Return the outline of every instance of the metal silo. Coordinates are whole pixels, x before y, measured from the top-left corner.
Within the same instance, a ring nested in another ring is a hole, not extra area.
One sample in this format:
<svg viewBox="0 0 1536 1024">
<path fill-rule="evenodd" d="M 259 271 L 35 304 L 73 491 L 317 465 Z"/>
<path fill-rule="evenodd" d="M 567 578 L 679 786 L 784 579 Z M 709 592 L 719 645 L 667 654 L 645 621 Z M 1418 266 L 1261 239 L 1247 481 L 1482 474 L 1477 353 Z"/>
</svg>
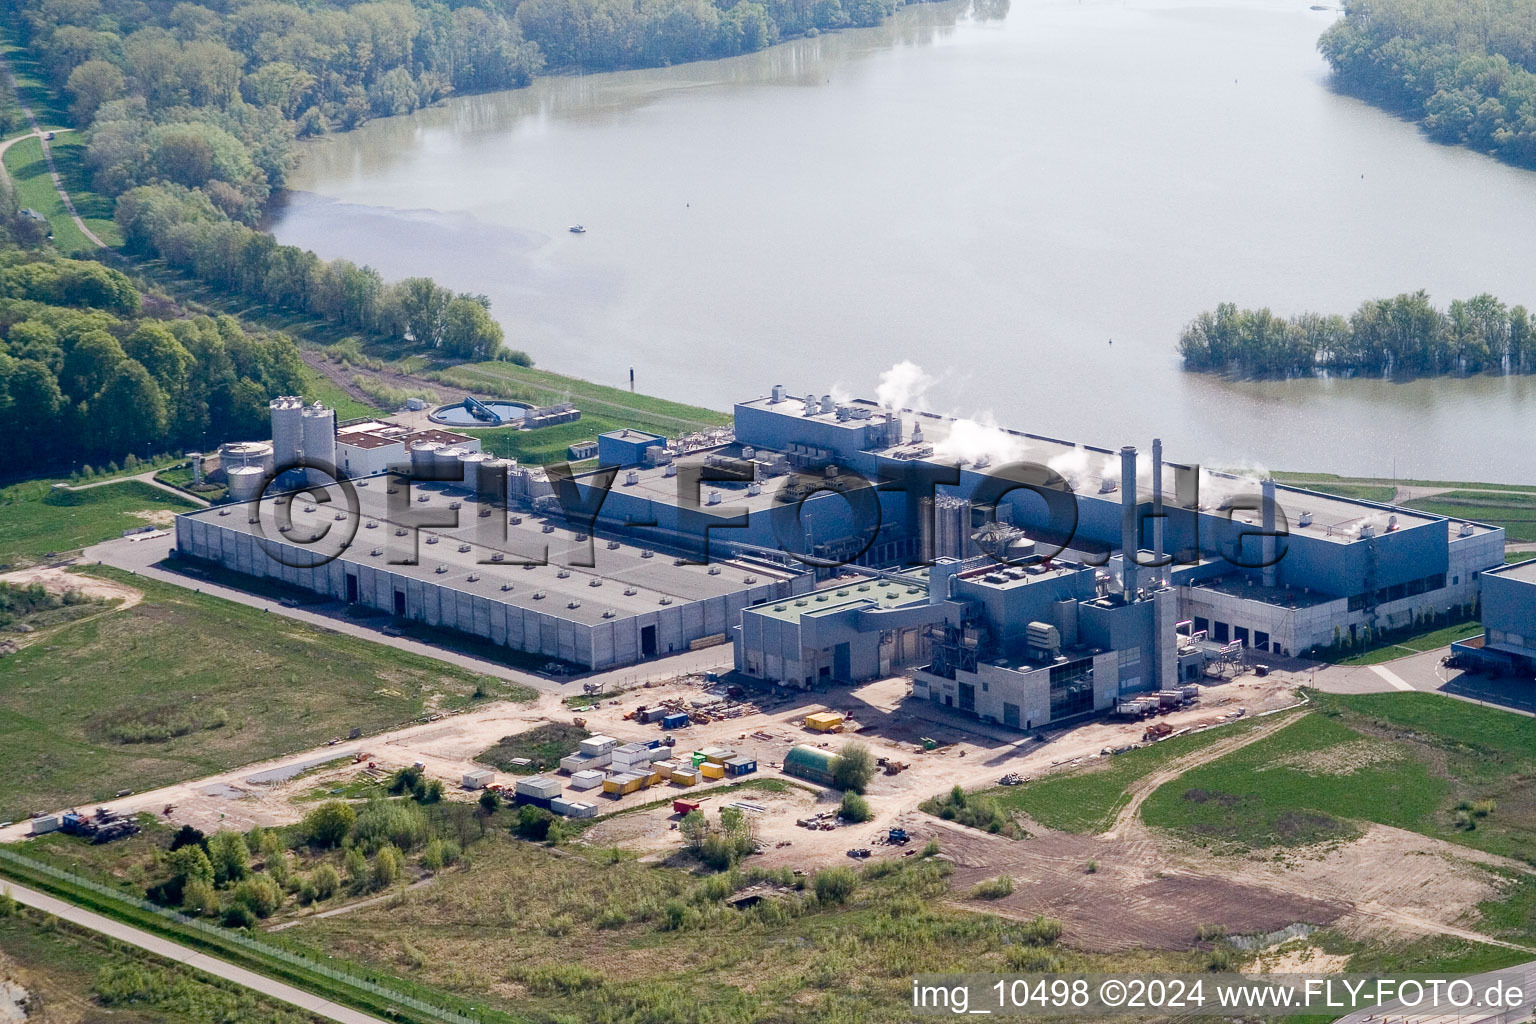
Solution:
<svg viewBox="0 0 1536 1024">
<path fill-rule="evenodd" d="M 482 465 L 491 458 L 487 454 L 476 451 L 469 451 L 459 457 L 459 462 L 463 473 L 462 486 L 472 493 L 477 493 L 479 485 L 479 471 Z"/>
<path fill-rule="evenodd" d="M 431 468 L 435 465 L 436 452 L 443 446 L 437 442 L 421 442 L 414 445 L 411 450 L 411 463 L 413 474 L 417 479 L 431 479 Z"/>
<path fill-rule="evenodd" d="M 248 502 L 260 496 L 267 475 L 259 465 L 232 466 L 226 473 L 228 490 L 231 499 L 236 502 Z"/>
<path fill-rule="evenodd" d="M 303 404 L 301 398 L 294 396 L 283 396 L 270 401 L 274 468 L 279 472 L 292 468 L 298 464 L 303 441 Z"/>
<path fill-rule="evenodd" d="M 479 465 L 475 493 L 477 500 L 499 506 L 504 506 L 506 502 L 508 472 L 515 467 L 515 463 L 505 459 L 490 457 Z"/>
<path fill-rule="evenodd" d="M 329 483 L 336 472 L 336 431 L 334 410 L 324 407 L 319 401 L 302 409 L 302 460 L 306 465 L 320 467 L 310 470 L 306 475 L 308 482 L 314 484 Z"/>
</svg>

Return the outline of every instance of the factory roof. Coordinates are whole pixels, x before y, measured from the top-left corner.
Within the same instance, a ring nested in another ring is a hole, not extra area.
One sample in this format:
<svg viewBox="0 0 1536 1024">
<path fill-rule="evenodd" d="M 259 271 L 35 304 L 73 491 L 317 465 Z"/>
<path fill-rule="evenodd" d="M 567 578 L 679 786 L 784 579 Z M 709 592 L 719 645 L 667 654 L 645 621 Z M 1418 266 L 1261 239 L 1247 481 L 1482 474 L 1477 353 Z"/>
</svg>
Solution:
<svg viewBox="0 0 1536 1024">
<path fill-rule="evenodd" d="M 1484 575 L 1493 575 L 1523 583 L 1536 584 L 1536 558 L 1534 558 L 1484 571 Z"/>
<path fill-rule="evenodd" d="M 336 440 L 338 444 L 364 449 L 374 449 L 403 443 L 403 438 L 389 436 L 379 433 L 375 433 L 355 431 L 337 433 Z"/>
<path fill-rule="evenodd" d="M 1047 580 L 1070 576 L 1083 571 L 1089 567 L 1078 563 L 1058 560 L 1054 561 L 1039 560 L 1023 565 L 1012 565 L 995 562 L 957 574 L 958 578 L 975 585 L 999 589 L 1012 589 Z"/>
<path fill-rule="evenodd" d="M 689 470 L 701 468 L 713 461 L 740 460 L 743 446 L 734 442 L 720 446 L 696 451 L 676 457 L 670 466 L 632 466 L 621 469 L 613 480 L 610 494 L 639 497 L 675 506 L 683 506 L 689 503 L 678 499 L 681 493 L 697 502 L 700 511 L 727 518 L 771 508 L 778 504 L 776 496 L 786 480 L 782 477 L 763 480 L 757 488 L 759 494 L 748 493 L 753 489 L 749 483 L 732 481 L 699 481 L 694 494 L 688 495 Z M 753 461 L 762 462 L 773 461 L 778 454 L 757 448 Z M 593 478 L 611 468 L 577 475 L 576 480 L 585 487 Z M 719 502 L 710 504 L 711 492 L 716 492 Z"/>
<path fill-rule="evenodd" d="M 929 601 L 927 590 L 916 582 L 906 584 L 888 578 L 846 583 L 771 604 L 757 605 L 753 611 L 788 622 L 797 622 L 803 617 L 847 610 L 855 606 L 873 604 L 883 608 L 891 608 Z"/>
<path fill-rule="evenodd" d="M 224 529 L 287 542 L 333 529 L 314 544 L 293 546 L 338 557 L 345 562 L 372 566 L 438 586 L 552 614 L 588 625 L 653 610 L 661 606 L 716 597 L 799 575 L 795 571 L 753 560 L 716 560 L 710 565 L 681 564 L 672 556 L 637 546 L 628 538 L 610 539 L 600 530 L 595 539 L 579 539 L 560 515 L 550 518 L 502 509 L 445 491 L 435 483 L 413 488 L 408 514 L 387 511 L 386 478 L 380 477 L 357 483 L 357 510 L 351 511 L 340 488 L 328 488 L 330 501 L 318 505 L 297 494 L 291 506 L 292 527 L 285 535 L 280 529 L 283 495 L 262 500 L 259 524 L 250 524 L 246 505 L 204 509 L 187 515 Z M 410 530 L 399 523 L 407 518 L 457 515 L 458 526 L 419 526 L 415 539 L 415 564 L 391 564 L 412 557 Z"/>
<path fill-rule="evenodd" d="M 1061 475 L 1080 498 L 1118 502 L 1122 467 L 1119 451 L 912 409 L 900 409 L 902 444 L 865 449 L 873 454 L 897 461 L 923 460 L 951 464 L 979 473 L 1010 463 L 1026 462 L 1045 465 Z M 1378 536 L 1388 531 L 1390 516 L 1397 516 L 1396 529 L 1407 529 L 1444 521 L 1444 517 L 1388 505 L 1366 502 L 1281 484 L 1277 486 L 1277 501 L 1292 532 L 1347 543 L 1359 539 L 1359 528 L 1368 523 Z M 790 418 L 857 431 L 891 411 L 865 399 L 842 403 L 862 417 L 839 419 L 835 410 L 806 414 L 806 399 L 791 397 L 775 402 L 767 396 L 739 403 L 741 407 L 775 412 Z M 1252 476 L 1199 468 L 1199 501 L 1201 512 L 1226 516 L 1234 498 L 1252 498 L 1256 507 L 1262 481 Z M 1171 507 L 1189 507 L 1178 500 L 1177 470 L 1193 468 L 1164 459 L 1163 501 Z M 1153 500 L 1150 450 L 1139 452 L 1137 497 L 1140 502 Z M 1240 508 L 1230 513 L 1239 522 L 1257 524 L 1259 512 Z M 1311 513 L 1309 527 L 1298 524 L 1303 512 Z M 920 427 L 921 442 L 912 440 Z"/>
</svg>

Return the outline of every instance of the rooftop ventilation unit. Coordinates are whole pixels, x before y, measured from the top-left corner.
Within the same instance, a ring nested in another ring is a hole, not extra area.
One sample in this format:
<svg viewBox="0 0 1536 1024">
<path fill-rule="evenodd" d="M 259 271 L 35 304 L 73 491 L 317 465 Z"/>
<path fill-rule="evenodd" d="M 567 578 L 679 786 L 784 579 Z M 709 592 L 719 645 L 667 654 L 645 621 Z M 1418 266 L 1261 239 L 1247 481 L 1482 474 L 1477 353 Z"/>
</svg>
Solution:
<svg viewBox="0 0 1536 1024">
<path fill-rule="evenodd" d="M 639 483 L 639 473 L 635 470 L 630 470 L 626 473 L 625 484 L 629 486 L 635 485 Z"/>
<path fill-rule="evenodd" d="M 509 583 L 503 583 L 500 589 L 504 592 L 509 592 L 513 590 L 513 585 Z"/>
<path fill-rule="evenodd" d="M 541 591 L 535 591 L 532 596 L 534 600 L 543 600 L 546 596 L 545 592 Z"/>
<path fill-rule="evenodd" d="M 551 524 L 544 524 L 542 528 L 542 533 L 549 534 L 555 532 L 555 526 Z"/>
<path fill-rule="evenodd" d="M 468 582 L 478 582 L 481 578 L 478 573 L 470 573 L 466 578 Z"/>
<path fill-rule="evenodd" d="M 782 403 L 785 399 L 785 389 L 782 384 L 772 386 L 772 403 Z"/>
<path fill-rule="evenodd" d="M 654 551 L 647 549 L 642 551 L 640 557 L 645 558 L 650 558 L 654 556 Z"/>
<path fill-rule="evenodd" d="M 569 571 L 565 569 L 560 569 L 557 573 L 557 578 L 563 579 L 567 578 L 571 575 Z"/>
<path fill-rule="evenodd" d="M 1309 511 L 1302 511 L 1298 517 L 1298 527 L 1305 527 L 1310 526 L 1313 520 L 1313 513 Z"/>
<path fill-rule="evenodd" d="M 230 514 L 229 508 L 219 509 L 218 514 L 220 516 L 226 516 Z"/>
<path fill-rule="evenodd" d="M 380 556 L 383 552 L 381 548 L 375 548 L 370 551 L 370 555 L 376 557 Z"/>
<path fill-rule="evenodd" d="M 523 517 L 516 515 L 509 516 L 509 523 L 513 525 L 520 525 L 523 521 Z"/>
<path fill-rule="evenodd" d="M 404 528 L 397 528 L 395 532 L 395 536 L 404 536 L 408 535 L 409 531 Z"/>
<path fill-rule="evenodd" d="M 607 541 L 607 548 L 610 550 L 618 550 L 621 546 L 620 542 L 613 540 Z"/>
<path fill-rule="evenodd" d="M 427 537 L 425 543 L 429 544 L 429 545 L 438 543 L 440 538 L 434 535 L 432 535 Z"/>
<path fill-rule="evenodd" d="M 668 463 L 664 469 L 664 477 L 669 478 L 677 477 L 677 467 L 675 463 Z"/>
<path fill-rule="evenodd" d="M 567 607 L 569 609 L 576 609 L 581 607 L 581 601 L 573 599 L 568 602 Z"/>
<path fill-rule="evenodd" d="M 440 565 L 434 570 L 438 574 L 445 574 L 448 572 L 448 568 L 444 565 Z"/>
<path fill-rule="evenodd" d="M 611 619 L 616 617 L 616 612 L 611 609 L 607 609 L 602 613 L 602 617 L 606 619 Z"/>
<path fill-rule="evenodd" d="M 719 566 L 711 566 L 708 570 L 708 574 L 713 575 L 721 575 L 721 570 Z"/>
<path fill-rule="evenodd" d="M 744 577 L 743 582 L 747 584 L 755 584 L 757 581 L 757 577 L 750 575 Z"/>
<path fill-rule="evenodd" d="M 462 502 L 458 501 L 454 501 L 449 504 L 449 510 L 458 510 L 462 508 Z"/>
<path fill-rule="evenodd" d="M 1460 522 L 1458 529 L 1458 537 L 1466 537 L 1471 535 L 1474 531 L 1473 524 L 1469 522 Z"/>
<path fill-rule="evenodd" d="M 659 604 L 664 605 L 668 605 L 672 604 L 672 597 L 664 596 L 660 599 Z"/>
<path fill-rule="evenodd" d="M 471 545 L 465 543 L 461 543 L 458 548 L 459 553 L 467 553 L 471 551 Z"/>
<path fill-rule="evenodd" d="M 626 587 L 623 592 L 627 596 L 635 596 L 638 592 L 636 588 L 632 587 Z"/>
<path fill-rule="evenodd" d="M 762 490 L 761 483 L 753 482 L 748 485 L 747 492 L 748 496 L 757 496 L 761 494 Z"/>
<path fill-rule="evenodd" d="M 1099 493 L 1111 493 L 1119 489 L 1117 484 L 1111 477 L 1106 476 L 1101 479 L 1099 487 Z"/>
<path fill-rule="evenodd" d="M 599 578 L 595 578 L 590 579 L 588 585 L 590 587 L 599 587 L 603 585 L 603 581 Z"/>
<path fill-rule="evenodd" d="M 501 552 L 492 553 L 491 560 L 494 562 L 502 562 L 506 556 Z"/>
<path fill-rule="evenodd" d="M 430 501 L 430 495 L 426 494 L 422 494 L 417 497 L 416 501 L 423 503 Z"/>
</svg>

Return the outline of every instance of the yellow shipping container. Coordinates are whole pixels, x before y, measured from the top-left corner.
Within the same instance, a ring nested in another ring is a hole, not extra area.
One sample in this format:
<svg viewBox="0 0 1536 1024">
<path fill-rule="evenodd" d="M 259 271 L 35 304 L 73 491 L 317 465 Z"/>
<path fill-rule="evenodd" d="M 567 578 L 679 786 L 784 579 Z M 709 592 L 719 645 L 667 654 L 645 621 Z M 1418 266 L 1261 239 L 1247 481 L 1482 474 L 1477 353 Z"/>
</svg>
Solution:
<svg viewBox="0 0 1536 1024">
<path fill-rule="evenodd" d="M 719 779 L 724 778 L 725 771 L 723 765 L 713 762 L 706 761 L 700 767 L 700 771 L 705 778 L 712 779 Z"/>
<path fill-rule="evenodd" d="M 806 727 L 817 731 L 831 731 L 843 725 L 844 717 L 841 713 L 833 712 L 821 712 L 807 715 L 805 721 Z"/>
<path fill-rule="evenodd" d="M 679 768 L 673 771 L 671 777 L 671 782 L 676 785 L 687 787 L 694 786 L 699 780 L 699 775 L 696 770 Z"/>
<path fill-rule="evenodd" d="M 620 780 L 608 778 L 603 780 L 603 792 L 607 794 L 622 794 L 622 790 Z"/>
<path fill-rule="evenodd" d="M 675 766 L 671 761 L 663 761 L 661 762 L 653 762 L 653 768 L 661 779 L 670 779 Z"/>
</svg>

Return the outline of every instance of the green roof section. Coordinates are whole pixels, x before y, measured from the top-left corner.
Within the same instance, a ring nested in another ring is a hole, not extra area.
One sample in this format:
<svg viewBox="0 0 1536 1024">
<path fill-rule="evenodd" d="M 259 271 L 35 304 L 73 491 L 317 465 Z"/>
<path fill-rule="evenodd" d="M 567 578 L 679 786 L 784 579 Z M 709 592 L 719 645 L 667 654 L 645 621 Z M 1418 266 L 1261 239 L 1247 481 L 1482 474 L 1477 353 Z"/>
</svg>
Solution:
<svg viewBox="0 0 1536 1024">
<path fill-rule="evenodd" d="M 869 579 L 811 593 L 769 604 L 759 605 L 751 610 L 793 623 L 805 616 L 843 610 L 855 605 L 873 602 L 883 608 L 891 608 L 928 601 L 927 584 L 915 579 L 909 584 L 887 579 Z"/>
</svg>

